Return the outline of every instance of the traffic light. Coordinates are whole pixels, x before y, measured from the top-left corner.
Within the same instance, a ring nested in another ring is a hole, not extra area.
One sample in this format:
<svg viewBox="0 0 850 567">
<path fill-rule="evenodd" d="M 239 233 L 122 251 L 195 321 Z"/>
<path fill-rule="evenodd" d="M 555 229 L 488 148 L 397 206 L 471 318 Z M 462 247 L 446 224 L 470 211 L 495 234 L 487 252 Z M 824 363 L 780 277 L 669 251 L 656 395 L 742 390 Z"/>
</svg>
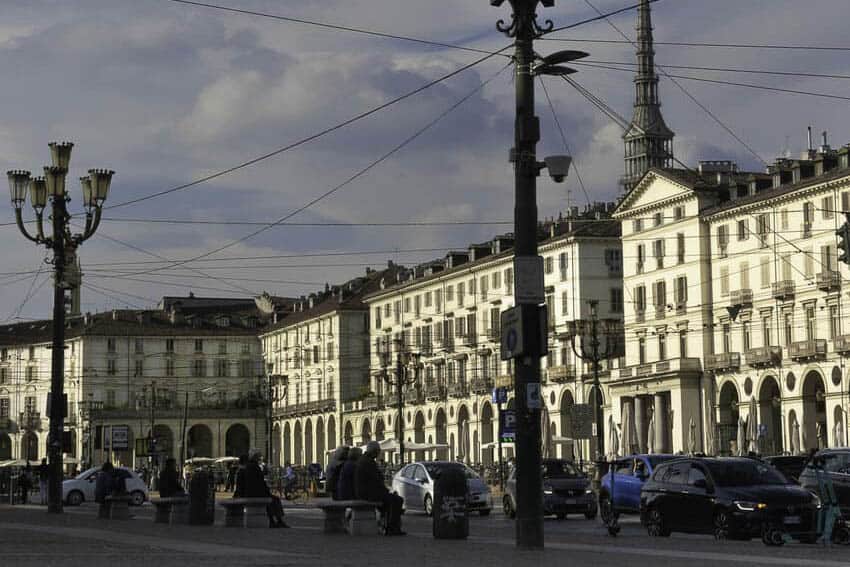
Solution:
<svg viewBox="0 0 850 567">
<path fill-rule="evenodd" d="M 835 232 L 838 237 L 838 241 L 837 246 L 840 251 L 838 261 L 847 265 L 850 266 L 850 220 L 848 220 Z"/>
</svg>

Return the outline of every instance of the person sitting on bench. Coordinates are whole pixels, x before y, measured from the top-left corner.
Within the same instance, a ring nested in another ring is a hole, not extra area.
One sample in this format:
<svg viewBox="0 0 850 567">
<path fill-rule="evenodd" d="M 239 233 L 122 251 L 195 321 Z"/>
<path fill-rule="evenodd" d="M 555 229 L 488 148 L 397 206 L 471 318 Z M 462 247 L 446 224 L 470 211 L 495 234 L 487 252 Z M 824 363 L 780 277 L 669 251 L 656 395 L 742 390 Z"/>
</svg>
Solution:
<svg viewBox="0 0 850 567">
<path fill-rule="evenodd" d="M 404 500 L 398 494 L 389 492 L 384 483 L 383 477 L 376 462 L 381 450 L 379 442 L 370 441 L 367 445 L 364 453 L 358 461 L 355 473 L 355 495 L 357 499 L 381 503 L 386 535 L 407 535 L 401 529 L 401 511 Z"/>
</svg>

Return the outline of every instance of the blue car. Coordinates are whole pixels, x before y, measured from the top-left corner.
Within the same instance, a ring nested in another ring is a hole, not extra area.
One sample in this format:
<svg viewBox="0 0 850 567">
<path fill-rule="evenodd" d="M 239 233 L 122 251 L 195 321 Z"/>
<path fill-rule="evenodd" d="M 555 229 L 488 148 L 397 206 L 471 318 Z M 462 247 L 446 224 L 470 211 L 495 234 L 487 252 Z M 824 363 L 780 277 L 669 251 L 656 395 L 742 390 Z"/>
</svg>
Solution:
<svg viewBox="0 0 850 567">
<path fill-rule="evenodd" d="M 617 460 L 610 467 L 608 472 L 602 477 L 599 498 L 601 508 L 611 500 L 611 475 L 614 474 L 614 503 L 615 509 L 621 512 L 629 512 L 636 513 L 640 512 L 640 504 L 641 490 L 645 481 L 650 477 L 656 467 L 663 462 L 676 458 L 681 458 L 674 455 L 662 454 L 641 454 L 625 457 Z"/>
</svg>

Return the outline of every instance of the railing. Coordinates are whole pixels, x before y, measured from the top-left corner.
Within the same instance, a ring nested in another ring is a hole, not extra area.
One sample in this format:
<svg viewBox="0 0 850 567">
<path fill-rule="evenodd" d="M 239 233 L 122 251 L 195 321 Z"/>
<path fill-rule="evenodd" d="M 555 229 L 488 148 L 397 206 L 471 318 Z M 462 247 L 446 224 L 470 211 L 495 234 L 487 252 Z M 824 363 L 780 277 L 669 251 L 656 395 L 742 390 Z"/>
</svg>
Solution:
<svg viewBox="0 0 850 567">
<path fill-rule="evenodd" d="M 475 333 L 468 333 L 464 336 L 463 343 L 466 346 L 473 346 L 477 344 L 477 334 Z"/>
<path fill-rule="evenodd" d="M 562 365 L 563 366 L 555 366 L 547 369 L 546 374 L 549 380 L 554 383 L 564 383 L 575 379 L 575 367 Z"/>
<path fill-rule="evenodd" d="M 817 274 L 817 286 L 819 290 L 828 292 L 840 289 L 841 285 L 841 276 L 839 271 L 827 270 Z"/>
<path fill-rule="evenodd" d="M 844 355 L 850 354 L 850 335 L 844 335 L 840 336 L 836 336 L 834 340 L 834 348 L 835 352 Z"/>
<path fill-rule="evenodd" d="M 637 323 L 641 323 L 645 322 L 646 316 L 645 311 L 637 311 L 635 314 L 635 322 Z"/>
<path fill-rule="evenodd" d="M 431 356 L 433 353 L 433 348 L 432 343 L 425 343 L 420 346 L 419 351 L 422 356 Z"/>
<path fill-rule="evenodd" d="M 620 368 L 619 371 L 619 377 L 622 378 L 629 378 L 633 377 L 634 373 L 634 367 L 627 367 L 625 368 Z"/>
<path fill-rule="evenodd" d="M 41 418 L 39 412 L 20 412 L 18 423 L 20 428 L 26 430 L 41 430 Z"/>
<path fill-rule="evenodd" d="M 658 319 L 664 319 L 666 315 L 666 305 L 656 305 L 655 308 L 655 318 Z"/>
<path fill-rule="evenodd" d="M 761 367 L 778 365 L 781 361 L 782 357 L 782 348 L 778 346 L 767 346 L 749 349 L 745 354 L 746 362 L 750 367 Z"/>
<path fill-rule="evenodd" d="M 416 404 L 424 402 L 425 398 L 423 391 L 417 387 L 413 387 L 406 390 L 404 394 L 404 402 L 409 403 Z"/>
<path fill-rule="evenodd" d="M 449 385 L 448 390 L 449 395 L 453 397 L 460 398 L 468 396 L 468 388 L 466 384 L 460 382 L 456 382 Z"/>
<path fill-rule="evenodd" d="M 483 394 L 489 392 L 493 387 L 493 381 L 489 378 L 476 378 L 471 381 L 470 387 L 473 393 L 478 394 Z"/>
<path fill-rule="evenodd" d="M 363 399 L 361 404 L 363 409 L 375 409 L 379 408 L 383 406 L 383 397 L 376 394 L 372 394 L 367 396 Z"/>
<path fill-rule="evenodd" d="M 275 410 L 274 415 L 281 417 L 285 417 L 301 415 L 306 415 L 334 410 L 336 405 L 335 400 L 331 399 L 320 400 L 296 404 L 286 406 Z"/>
<path fill-rule="evenodd" d="M 430 399 L 446 399 L 447 395 L 446 387 L 442 385 L 432 384 L 426 388 L 426 397 Z"/>
<path fill-rule="evenodd" d="M 675 307 L 675 311 L 676 315 L 682 315 L 687 313 L 687 306 L 686 302 L 677 302 Z"/>
<path fill-rule="evenodd" d="M 653 370 L 653 366 L 650 362 L 650 364 L 638 365 L 636 369 L 636 374 L 638 377 L 642 377 L 651 375 Z"/>
<path fill-rule="evenodd" d="M 795 294 L 795 284 L 793 280 L 782 280 L 772 284 L 772 294 L 775 299 L 785 299 L 792 298 Z"/>
<path fill-rule="evenodd" d="M 727 353 L 711 354 L 705 356 L 705 369 L 713 371 L 721 371 L 737 369 L 740 367 L 740 353 L 732 352 Z"/>
<path fill-rule="evenodd" d="M 752 305 L 753 301 L 753 291 L 750 289 L 741 289 L 737 290 L 732 290 L 730 294 L 730 305 Z"/>
<path fill-rule="evenodd" d="M 500 342 L 501 336 L 500 328 L 492 328 L 488 329 L 487 333 L 487 337 L 491 340 L 496 342 Z"/>
<path fill-rule="evenodd" d="M 826 356 L 827 352 L 827 341 L 824 339 L 815 339 L 792 343 L 789 348 L 789 355 L 792 360 L 802 360 L 818 358 L 822 358 Z"/>
</svg>

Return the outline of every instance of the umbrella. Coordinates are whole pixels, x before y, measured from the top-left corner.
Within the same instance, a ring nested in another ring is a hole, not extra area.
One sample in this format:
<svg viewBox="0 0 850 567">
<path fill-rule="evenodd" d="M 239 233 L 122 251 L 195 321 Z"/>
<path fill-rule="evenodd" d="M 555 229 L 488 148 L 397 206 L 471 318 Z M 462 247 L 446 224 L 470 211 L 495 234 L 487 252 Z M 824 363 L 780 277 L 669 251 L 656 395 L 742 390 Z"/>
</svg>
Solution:
<svg viewBox="0 0 850 567">
<path fill-rule="evenodd" d="M 624 404 L 622 416 L 622 447 L 624 454 L 632 454 L 635 452 L 636 438 L 636 434 L 633 417 L 631 409 L 631 404 Z"/>
<path fill-rule="evenodd" d="M 552 440 L 552 434 L 551 425 L 549 419 L 549 413 L 548 408 L 544 405 L 541 409 L 541 433 L 542 455 L 543 458 L 548 458 L 551 456 Z"/>
<path fill-rule="evenodd" d="M 462 453 L 463 460 L 467 463 L 471 463 L 470 436 L 470 429 L 468 420 L 462 423 L 461 433 L 459 441 L 460 450 Z"/>
<path fill-rule="evenodd" d="M 792 455 L 797 455 L 801 454 L 800 426 L 795 415 L 791 424 L 790 445 L 790 451 Z"/>
<path fill-rule="evenodd" d="M 696 424 L 692 416 L 689 423 L 688 450 L 690 454 L 696 453 L 697 443 Z"/>
<path fill-rule="evenodd" d="M 834 447 L 844 447 L 844 426 L 841 420 L 836 422 L 834 432 Z"/>
<path fill-rule="evenodd" d="M 704 452 L 709 455 L 713 455 L 717 453 L 714 434 L 715 430 L 714 415 L 714 410 L 710 398 L 706 396 L 706 412 L 705 435 L 705 445 Z"/>
<path fill-rule="evenodd" d="M 758 453 L 758 435 L 759 431 L 758 424 L 758 406 L 755 397 L 753 396 L 750 401 L 749 406 L 749 413 L 747 422 L 748 430 L 749 450 L 754 453 Z"/>
<path fill-rule="evenodd" d="M 746 454 L 746 443 L 747 427 L 746 423 L 743 418 L 739 416 L 738 428 L 737 435 L 737 448 L 738 456 L 742 456 Z"/>
<path fill-rule="evenodd" d="M 653 454 L 656 450 L 655 427 L 655 418 L 654 413 L 650 418 L 647 429 L 647 449 L 649 454 Z"/>
<path fill-rule="evenodd" d="M 816 428 L 817 448 L 820 450 L 826 448 L 826 444 L 825 433 L 823 425 L 819 422 L 816 423 Z"/>
<path fill-rule="evenodd" d="M 609 435 L 610 447 L 609 454 L 613 457 L 611 458 L 616 458 L 619 454 L 619 437 L 618 433 L 617 428 L 613 420 L 613 416 L 609 415 L 608 425 L 609 427 Z"/>
</svg>

